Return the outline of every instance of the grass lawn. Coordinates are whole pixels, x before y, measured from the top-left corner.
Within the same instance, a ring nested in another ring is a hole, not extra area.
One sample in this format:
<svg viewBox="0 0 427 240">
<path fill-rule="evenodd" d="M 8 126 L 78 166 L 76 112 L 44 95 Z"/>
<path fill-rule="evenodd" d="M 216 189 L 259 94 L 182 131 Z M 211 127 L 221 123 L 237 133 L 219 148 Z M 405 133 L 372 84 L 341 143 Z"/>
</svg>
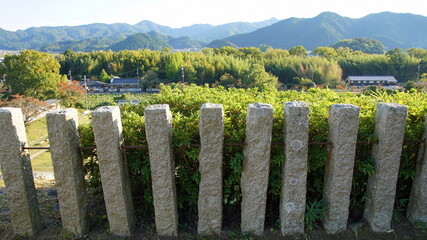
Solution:
<svg viewBox="0 0 427 240">
<path fill-rule="evenodd" d="M 33 171 L 52 172 L 53 172 L 53 168 L 52 164 L 51 155 L 49 151 L 47 151 L 43 153 L 34 158 L 31 159 L 32 169 Z M 30 156 L 36 152 L 39 150 L 30 150 Z"/>
<path fill-rule="evenodd" d="M 47 134 L 46 117 L 42 117 L 42 118 L 30 123 L 26 126 L 27 140 L 28 144 L 31 146 L 35 145 L 35 143 L 43 140 L 47 138 L 48 132 Z"/>
</svg>

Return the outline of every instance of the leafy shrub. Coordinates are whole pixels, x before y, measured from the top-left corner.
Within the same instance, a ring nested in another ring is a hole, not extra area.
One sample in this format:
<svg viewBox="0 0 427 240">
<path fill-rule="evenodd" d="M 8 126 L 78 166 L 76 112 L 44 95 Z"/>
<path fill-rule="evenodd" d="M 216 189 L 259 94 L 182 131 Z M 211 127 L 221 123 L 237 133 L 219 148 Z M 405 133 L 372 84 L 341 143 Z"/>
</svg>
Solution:
<svg viewBox="0 0 427 240">
<path fill-rule="evenodd" d="M 260 91 L 256 89 L 214 88 L 193 86 L 176 85 L 172 87 L 162 86 L 160 94 L 151 95 L 151 99 L 142 102 L 138 105 L 122 105 L 121 109 L 123 128 L 126 145 L 146 145 L 145 135 L 144 110 L 150 104 L 169 104 L 173 117 L 173 144 L 177 175 L 176 180 L 180 221 L 193 222 L 197 217 L 197 205 L 198 185 L 200 178 L 198 170 L 198 148 L 189 145 L 200 142 L 198 130 L 199 110 L 202 104 L 207 102 L 223 104 L 225 116 L 224 143 L 237 143 L 245 141 L 245 122 L 248 103 L 260 102 L 268 103 L 275 107 L 272 142 L 283 142 L 282 134 L 284 122 L 283 103 L 290 101 L 304 101 L 310 106 L 309 142 L 326 142 L 328 134 L 328 109 L 331 104 L 348 103 L 361 107 L 358 140 L 364 142 L 372 142 L 376 140 L 373 135 L 376 106 L 377 102 L 393 102 L 408 106 L 407 122 L 405 139 L 421 139 L 424 128 L 424 118 L 426 111 L 427 94 L 416 92 L 410 94 L 402 92 L 391 94 L 379 92 L 370 96 L 347 93 L 337 93 L 332 90 L 312 88 L 305 92 L 289 91 L 280 92 L 274 89 Z M 241 196 L 240 179 L 243 157 L 243 146 L 225 146 L 223 154 L 223 196 L 225 220 L 239 221 Z M 144 204 L 138 204 L 140 213 L 153 214 L 151 182 L 148 153 L 148 149 L 128 150 L 126 156 L 131 177 L 132 189 L 135 201 L 142 201 Z M 363 211 L 368 176 L 374 172 L 374 163 L 371 157 L 371 144 L 358 144 L 356 151 L 356 156 L 350 207 L 351 218 L 360 218 Z M 309 145 L 309 158 L 307 202 L 312 204 L 314 214 L 308 221 L 311 225 L 318 219 L 316 212 L 320 208 L 316 205 L 322 201 L 325 162 L 328 156 L 327 146 Z M 285 158 L 282 146 L 272 145 L 268 194 L 267 221 L 277 221 L 281 182 L 281 167 Z M 404 143 L 396 199 L 407 199 L 415 172 L 415 166 L 419 145 L 415 143 Z M 92 183 L 99 183 L 99 174 L 96 168 L 96 158 L 87 158 L 86 164 Z M 90 126 L 83 126 L 81 130 L 83 146 L 94 146 Z"/>
</svg>

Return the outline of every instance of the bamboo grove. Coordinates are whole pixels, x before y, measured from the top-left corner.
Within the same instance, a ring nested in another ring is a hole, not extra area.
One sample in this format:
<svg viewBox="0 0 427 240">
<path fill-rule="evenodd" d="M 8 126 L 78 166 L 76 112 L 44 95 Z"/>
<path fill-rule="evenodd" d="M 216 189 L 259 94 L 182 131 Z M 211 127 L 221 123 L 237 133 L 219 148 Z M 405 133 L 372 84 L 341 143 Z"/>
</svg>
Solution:
<svg viewBox="0 0 427 240">
<path fill-rule="evenodd" d="M 270 87 L 294 87 L 320 85 L 332 87 L 342 84 L 342 80 L 351 75 L 369 75 L 374 76 L 393 75 L 399 82 L 416 81 L 422 74 L 427 72 L 427 50 L 414 48 L 406 50 L 400 49 L 390 50 L 384 54 L 366 54 L 359 51 L 353 51 L 348 48 L 341 48 L 335 49 L 328 47 L 317 48 L 308 55 L 304 52 L 296 53 L 287 50 L 267 48 L 264 52 L 255 47 L 235 49 L 229 46 L 215 49 L 206 48 L 199 52 L 172 52 L 167 49 L 161 51 L 143 50 L 130 51 L 126 50 L 117 52 L 109 51 L 96 51 L 89 53 L 78 53 L 68 50 L 56 57 L 60 65 L 60 74 L 69 74 L 69 78 L 79 80 L 85 75 L 93 80 L 102 80 L 107 81 L 109 77 L 116 76 L 124 78 L 129 77 L 140 77 L 143 87 L 153 87 L 160 83 L 185 82 L 200 85 L 208 84 L 212 86 L 221 85 L 225 87 L 235 87 L 244 88 L 257 87 L 261 88 Z"/>
</svg>

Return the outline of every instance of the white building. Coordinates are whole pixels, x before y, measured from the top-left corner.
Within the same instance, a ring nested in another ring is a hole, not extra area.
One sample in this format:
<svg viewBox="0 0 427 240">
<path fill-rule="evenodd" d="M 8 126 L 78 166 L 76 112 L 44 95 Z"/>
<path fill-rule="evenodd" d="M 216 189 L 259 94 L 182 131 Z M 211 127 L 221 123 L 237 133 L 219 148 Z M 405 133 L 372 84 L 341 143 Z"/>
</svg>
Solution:
<svg viewBox="0 0 427 240">
<path fill-rule="evenodd" d="M 348 83 L 351 85 L 393 85 L 397 83 L 398 81 L 392 76 L 348 76 L 347 80 L 346 78 L 346 83 Z"/>
</svg>

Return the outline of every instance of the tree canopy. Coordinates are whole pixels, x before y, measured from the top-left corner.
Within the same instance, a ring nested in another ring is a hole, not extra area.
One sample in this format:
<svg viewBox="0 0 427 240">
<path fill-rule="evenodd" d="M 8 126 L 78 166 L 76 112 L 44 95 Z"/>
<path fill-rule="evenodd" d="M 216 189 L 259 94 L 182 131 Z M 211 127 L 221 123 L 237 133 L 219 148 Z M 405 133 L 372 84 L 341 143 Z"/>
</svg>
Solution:
<svg viewBox="0 0 427 240">
<path fill-rule="evenodd" d="M 300 46 L 295 46 L 289 49 L 289 51 L 290 55 L 301 56 L 305 56 L 307 55 L 307 51 L 303 46 L 299 45 Z"/>
<path fill-rule="evenodd" d="M 66 81 L 65 76 L 61 76 L 59 73 L 60 66 L 53 56 L 47 53 L 38 52 L 33 50 L 26 50 L 17 55 L 9 55 L 5 56 L 2 69 L 1 70 L 4 75 L 5 73 L 5 84 L 9 86 L 12 94 L 19 94 L 40 99 L 47 99 L 55 97 L 60 83 Z"/>
<path fill-rule="evenodd" d="M 354 38 L 350 39 L 345 39 L 338 42 L 330 46 L 336 49 L 340 47 L 347 47 L 353 50 L 354 51 L 360 51 L 365 53 L 376 54 L 383 54 L 384 52 L 384 45 L 379 41 L 374 39 L 362 38 Z"/>
</svg>

